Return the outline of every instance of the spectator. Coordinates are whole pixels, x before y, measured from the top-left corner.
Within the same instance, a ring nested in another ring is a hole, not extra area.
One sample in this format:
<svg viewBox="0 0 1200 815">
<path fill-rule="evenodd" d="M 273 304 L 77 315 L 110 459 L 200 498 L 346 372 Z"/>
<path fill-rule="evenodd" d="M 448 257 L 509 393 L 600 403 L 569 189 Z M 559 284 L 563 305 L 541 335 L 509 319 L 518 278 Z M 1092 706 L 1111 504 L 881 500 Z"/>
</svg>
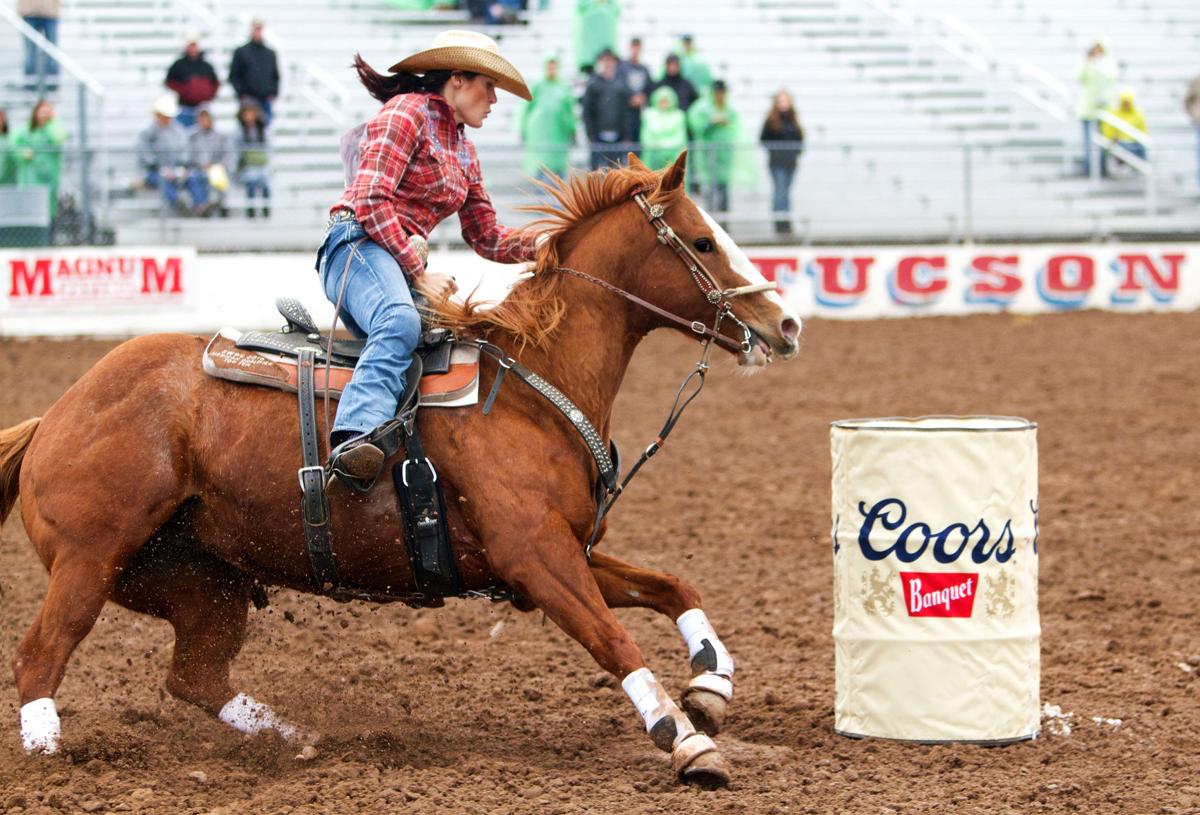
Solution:
<svg viewBox="0 0 1200 815">
<path fill-rule="evenodd" d="M 171 207 L 184 214 L 189 209 L 181 199 L 180 192 L 186 178 L 187 151 L 188 147 L 186 131 L 175 120 L 178 114 L 178 104 L 174 96 L 167 94 L 159 98 L 153 108 L 154 121 L 139 134 L 137 153 L 137 158 L 143 174 L 143 184 L 145 188 L 160 190 L 164 201 Z"/>
<path fill-rule="evenodd" d="M 572 36 L 577 70 L 589 73 L 593 70 L 593 65 L 603 50 L 615 51 L 617 45 L 620 10 L 618 0 L 577 0 L 572 22 Z"/>
<path fill-rule="evenodd" d="M 280 77 L 275 52 L 263 43 L 264 22 L 260 19 L 253 19 L 251 26 L 250 41 L 235 50 L 231 62 L 229 80 L 243 107 L 250 101 L 260 111 L 264 125 L 269 125 L 273 115 L 272 101 L 278 96 Z"/>
<path fill-rule="evenodd" d="M 632 138 L 636 139 L 641 130 L 642 113 L 646 106 L 652 83 L 649 71 L 641 62 L 642 40 L 634 36 L 630 42 L 628 59 L 621 61 L 618 66 L 618 75 L 630 94 L 630 123 L 628 130 Z"/>
<path fill-rule="evenodd" d="M 679 108 L 676 94 L 669 86 L 661 86 L 650 95 L 650 103 L 642 117 L 640 137 L 644 162 L 653 170 L 661 169 L 674 162 L 680 152 L 687 148 L 688 138 L 685 113 Z"/>
<path fill-rule="evenodd" d="M 1200 75 L 1196 75 L 1190 82 L 1187 89 L 1184 103 L 1186 111 L 1197 131 L 1198 147 L 1200 149 Z M 1198 155 L 1197 163 L 1198 171 L 1198 181 L 1200 181 L 1200 155 Z"/>
<path fill-rule="evenodd" d="M 664 65 L 664 75 L 654 86 L 652 92 L 660 87 L 670 87 L 674 92 L 678 101 L 679 108 L 686 113 L 698 97 L 697 91 L 694 85 L 681 74 L 681 64 L 678 56 L 672 54 L 667 56 Z"/>
<path fill-rule="evenodd" d="M 531 88 L 532 100 L 522 108 L 520 119 L 520 136 L 524 147 L 523 160 L 523 172 L 548 181 L 547 171 L 564 178 L 568 171 L 569 147 L 574 143 L 576 127 L 573 96 L 570 86 L 559 78 L 559 64 L 556 55 L 546 58 L 544 78 Z"/>
<path fill-rule="evenodd" d="M 775 217 L 775 233 L 782 235 L 791 234 L 792 228 L 790 217 L 790 190 L 803 148 L 804 132 L 798 120 L 791 95 L 785 90 L 780 90 L 776 95 L 761 130 L 760 139 L 768 153 L 768 166 L 771 174 L 773 190 L 773 202 L 772 207 Z"/>
<path fill-rule="evenodd" d="M 597 56 L 594 73 L 589 77 L 581 103 L 581 114 L 591 148 L 590 165 L 593 170 L 609 164 L 620 164 L 623 150 L 627 149 L 631 136 L 628 132 L 629 120 L 629 91 L 617 77 L 617 58 L 611 50 L 606 49 Z"/>
<path fill-rule="evenodd" d="M 11 134 L 5 108 L 0 108 L 0 186 L 11 186 L 17 184 L 17 177 L 16 162 L 12 138 L 16 134 Z"/>
<path fill-rule="evenodd" d="M 734 173 L 735 154 L 739 140 L 740 122 L 739 114 L 728 104 L 726 82 L 719 80 L 713 83 L 711 94 L 694 104 L 687 113 L 692 135 L 695 140 L 699 161 L 694 166 L 696 179 L 706 191 L 706 204 L 714 213 L 727 214 L 729 185 Z"/>
<path fill-rule="evenodd" d="M 219 85 L 219 81 L 213 67 L 205 58 L 199 47 L 199 34 L 192 33 L 187 36 L 183 55 L 170 66 L 165 79 L 165 85 L 177 94 L 180 111 L 176 120 L 184 127 L 190 129 L 196 125 L 196 108 L 215 98 Z"/>
<path fill-rule="evenodd" d="M 1077 106 L 1077 114 L 1082 126 L 1083 153 L 1082 168 L 1083 175 L 1091 175 L 1092 142 L 1099 114 L 1112 104 L 1112 92 L 1117 73 L 1116 61 L 1108 55 L 1107 46 L 1104 40 L 1098 39 L 1088 50 L 1086 56 L 1077 73 L 1077 79 L 1080 85 L 1080 94 Z"/>
<path fill-rule="evenodd" d="M 1144 116 L 1141 110 L 1137 107 L 1133 90 L 1129 88 L 1123 88 L 1119 94 L 1117 106 L 1107 112 L 1121 121 L 1130 129 L 1144 134 L 1148 132 Z M 1102 136 L 1141 159 L 1147 159 L 1145 144 L 1136 140 L 1128 133 L 1107 122 L 1101 122 L 1100 132 Z M 1108 177 L 1108 151 L 1102 149 L 1100 159 L 1100 169 L 1102 177 Z"/>
<path fill-rule="evenodd" d="M 270 216 L 270 189 L 268 165 L 268 145 L 266 133 L 267 124 L 262 111 L 251 102 L 246 102 L 238 110 L 239 129 L 236 139 L 238 181 L 244 185 L 248 202 L 246 213 L 248 218 L 256 218 L 255 201 L 256 195 L 260 194 L 263 200 L 262 214 L 265 219 Z"/>
<path fill-rule="evenodd" d="M 60 0 L 18 0 L 17 12 L 29 26 L 37 31 L 52 44 L 57 44 L 57 31 L 60 13 Z M 26 38 L 24 71 L 27 89 L 36 89 L 40 85 L 46 88 L 53 88 L 58 85 L 59 63 Z"/>
<path fill-rule="evenodd" d="M 224 194 L 229 188 L 232 153 L 229 137 L 215 129 L 211 112 L 206 108 L 201 108 L 197 114 L 197 128 L 189 137 L 189 170 L 186 184 L 192 203 L 193 214 L 206 216 L 218 209 L 222 215 L 228 214 L 224 204 Z"/>
<path fill-rule="evenodd" d="M 63 146 L 66 140 L 65 131 L 55 116 L 54 106 L 45 98 L 39 99 L 32 110 L 28 127 L 15 135 L 14 142 L 18 186 L 46 186 L 49 191 L 49 214 L 52 223 L 57 215 L 58 192 L 63 160 Z"/>
<path fill-rule="evenodd" d="M 708 65 L 699 55 L 695 48 L 693 36 L 689 34 L 684 34 L 681 39 L 681 51 L 679 55 L 682 75 L 695 87 L 698 93 L 702 95 L 710 91 L 713 84 L 712 74 Z"/>
</svg>

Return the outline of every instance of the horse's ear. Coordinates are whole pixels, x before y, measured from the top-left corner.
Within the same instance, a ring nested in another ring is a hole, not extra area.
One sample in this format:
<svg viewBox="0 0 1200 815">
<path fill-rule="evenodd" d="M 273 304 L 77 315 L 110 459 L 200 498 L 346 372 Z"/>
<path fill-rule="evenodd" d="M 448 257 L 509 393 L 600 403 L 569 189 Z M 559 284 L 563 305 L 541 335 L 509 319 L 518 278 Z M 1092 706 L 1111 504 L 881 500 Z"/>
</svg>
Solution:
<svg viewBox="0 0 1200 815">
<path fill-rule="evenodd" d="M 666 170 L 659 184 L 659 189 L 663 191 L 669 191 L 681 187 L 684 181 L 687 155 L 687 151 L 685 148 L 680 154 L 671 167 Z"/>
<path fill-rule="evenodd" d="M 640 159 L 634 152 L 628 152 L 628 166 L 634 169 L 646 171 L 650 170 Z"/>
</svg>

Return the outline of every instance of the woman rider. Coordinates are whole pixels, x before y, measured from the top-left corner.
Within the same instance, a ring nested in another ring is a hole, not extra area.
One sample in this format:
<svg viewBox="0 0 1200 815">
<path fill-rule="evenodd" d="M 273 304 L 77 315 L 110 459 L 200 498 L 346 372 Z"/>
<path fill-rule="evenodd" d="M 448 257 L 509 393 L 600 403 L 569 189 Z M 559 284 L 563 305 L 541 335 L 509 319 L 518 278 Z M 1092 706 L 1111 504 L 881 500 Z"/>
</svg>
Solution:
<svg viewBox="0 0 1200 815">
<path fill-rule="evenodd" d="M 352 378 L 341 396 L 331 436 L 330 468 L 353 489 L 368 489 L 381 468 L 385 453 L 367 438 L 374 428 L 393 418 L 405 386 L 404 374 L 422 329 L 410 288 L 435 301 L 457 290 L 451 275 L 424 271 L 426 237 L 437 224 L 457 211 L 464 238 L 480 256 L 506 264 L 534 259 L 535 236 L 500 225 L 483 185 L 479 159 L 463 127 L 481 127 L 496 100 L 496 87 L 530 100 L 527 84 L 490 37 L 471 31 L 447 31 L 436 36 L 430 48 L 416 53 L 392 66 L 390 76 L 377 73 L 357 54 L 354 65 L 363 84 L 384 106 L 369 122 L 342 140 L 349 187 L 331 210 L 329 231 L 318 253 L 317 266 L 325 292 L 350 330 L 367 341 Z"/>
</svg>

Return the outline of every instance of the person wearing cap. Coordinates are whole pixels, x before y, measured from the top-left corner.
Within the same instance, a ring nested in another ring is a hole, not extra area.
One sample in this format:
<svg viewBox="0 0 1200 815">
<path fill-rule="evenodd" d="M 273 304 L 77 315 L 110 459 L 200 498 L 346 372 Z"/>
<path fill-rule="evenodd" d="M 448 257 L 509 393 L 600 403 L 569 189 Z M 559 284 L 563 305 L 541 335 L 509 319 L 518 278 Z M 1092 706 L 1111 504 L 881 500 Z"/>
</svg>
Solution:
<svg viewBox="0 0 1200 815">
<path fill-rule="evenodd" d="M 371 431 L 393 418 L 405 386 L 405 372 L 421 332 L 421 321 L 413 301 L 413 290 L 435 303 L 456 291 L 450 274 L 425 270 L 426 241 L 431 230 L 452 214 L 458 214 L 464 239 L 482 257 L 505 264 L 532 260 L 535 256 L 535 234 L 500 225 L 484 185 L 479 159 L 465 127 L 480 128 L 497 101 L 497 88 L 529 101 L 532 96 L 519 71 L 501 55 L 495 40 L 475 31 L 445 31 L 435 37 L 431 47 L 397 62 L 386 76 L 375 71 L 357 54 L 353 63 L 363 86 L 384 105 L 372 119 L 342 137 L 342 152 L 348 187 L 332 209 L 328 229 L 315 264 L 325 292 L 352 333 L 366 340 L 358 365 L 340 400 L 331 435 L 330 469 L 353 490 L 368 490 L 383 465 L 384 453 L 370 438 Z"/>
<path fill-rule="evenodd" d="M 718 80 L 713 83 L 711 93 L 692 105 L 687 114 L 699 159 L 694 164 L 696 181 L 706 190 L 706 204 L 719 218 L 728 212 L 728 191 L 734 172 L 735 155 L 741 136 L 739 113 L 728 103 L 726 82 Z"/>
<path fill-rule="evenodd" d="M 547 181 L 547 172 L 564 178 L 568 172 L 569 148 L 575 142 L 576 124 L 572 88 L 559 77 L 559 62 L 556 55 L 546 57 L 544 78 L 531 87 L 532 101 L 522 108 L 519 123 L 523 152 L 522 167 L 525 173 Z"/>
<path fill-rule="evenodd" d="M 712 72 L 708 65 L 699 55 L 695 47 L 694 39 L 691 34 L 684 34 L 681 38 L 681 49 L 679 55 L 682 75 L 697 89 L 698 93 L 702 95 L 711 90 L 713 83 Z"/>
<path fill-rule="evenodd" d="M 185 186 L 191 199 L 193 214 L 207 216 L 215 210 L 224 211 L 224 196 L 230 185 L 230 173 L 233 155 L 229 137 L 215 127 L 211 111 L 206 107 L 201 107 L 197 112 L 197 127 L 189 136 L 189 170 Z"/>
<path fill-rule="evenodd" d="M 606 49 L 597 56 L 592 75 L 588 79 L 581 101 L 581 115 L 590 145 L 590 168 L 594 170 L 612 164 L 619 164 L 636 137 L 630 132 L 631 116 L 630 93 L 626 85 L 617 75 L 617 57 L 611 50 Z"/>
<path fill-rule="evenodd" d="M 680 109 L 686 112 L 696 100 L 699 95 L 694 85 L 682 75 L 680 58 L 674 54 L 670 54 L 665 58 L 663 75 L 653 87 L 651 93 L 661 87 L 668 87 L 674 92 Z"/>
<path fill-rule="evenodd" d="M 146 188 L 160 190 L 165 202 L 173 208 L 185 212 L 189 209 L 180 197 L 180 190 L 186 179 L 186 167 L 188 156 L 187 132 L 176 121 L 179 111 L 176 97 L 167 93 L 159 98 L 152 109 L 154 120 L 138 136 L 137 159 L 143 175 L 143 184 Z"/>
<path fill-rule="evenodd" d="M 1135 139 L 1129 130 L 1144 136 L 1149 132 L 1141 109 L 1137 106 L 1133 89 L 1129 87 L 1124 87 L 1119 90 L 1117 105 L 1107 112 L 1120 121 L 1128 128 L 1123 130 L 1106 121 L 1101 121 L 1100 134 L 1114 144 L 1143 160 L 1147 158 L 1146 147 L 1144 143 Z M 1108 177 L 1108 149 L 1102 149 L 1100 156 L 1100 172 L 1102 177 Z"/>
<path fill-rule="evenodd" d="M 206 60 L 200 48 L 198 34 L 191 33 L 187 36 L 183 55 L 169 67 L 164 84 L 177 95 L 180 111 L 176 120 L 184 127 L 190 129 L 196 125 L 196 112 L 198 107 L 212 100 L 216 95 L 220 84 L 213 66 Z"/>
<path fill-rule="evenodd" d="M 264 22 L 257 18 L 252 20 L 250 40 L 235 50 L 231 59 L 229 80 L 242 106 L 251 101 L 261 110 L 265 121 L 269 124 L 273 114 L 273 102 L 279 92 L 280 77 L 276 53 L 264 43 Z"/>
</svg>

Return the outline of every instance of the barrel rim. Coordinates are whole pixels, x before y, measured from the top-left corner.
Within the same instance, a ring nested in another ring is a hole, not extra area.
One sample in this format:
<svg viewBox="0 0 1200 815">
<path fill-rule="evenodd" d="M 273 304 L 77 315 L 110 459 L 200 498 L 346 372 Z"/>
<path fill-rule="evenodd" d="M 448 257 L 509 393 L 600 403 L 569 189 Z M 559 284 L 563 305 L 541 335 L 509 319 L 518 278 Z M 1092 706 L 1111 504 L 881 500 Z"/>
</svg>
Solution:
<svg viewBox="0 0 1200 815">
<path fill-rule="evenodd" d="M 1023 417 L 1004 415 L 990 415 L 978 414 L 966 415 L 944 414 L 932 414 L 914 417 L 893 416 L 885 417 L 868 417 L 836 420 L 830 423 L 831 428 L 852 431 L 869 431 L 892 432 L 901 431 L 925 433 L 955 433 L 962 432 L 971 433 L 1018 432 L 1038 429 L 1037 423 Z M 978 427 L 961 426 L 951 427 L 923 427 L 915 424 L 926 420 L 946 420 L 963 422 L 972 421 L 997 421 L 1014 423 L 1008 426 Z M 888 426 L 887 422 L 893 422 L 898 424 Z"/>
</svg>

